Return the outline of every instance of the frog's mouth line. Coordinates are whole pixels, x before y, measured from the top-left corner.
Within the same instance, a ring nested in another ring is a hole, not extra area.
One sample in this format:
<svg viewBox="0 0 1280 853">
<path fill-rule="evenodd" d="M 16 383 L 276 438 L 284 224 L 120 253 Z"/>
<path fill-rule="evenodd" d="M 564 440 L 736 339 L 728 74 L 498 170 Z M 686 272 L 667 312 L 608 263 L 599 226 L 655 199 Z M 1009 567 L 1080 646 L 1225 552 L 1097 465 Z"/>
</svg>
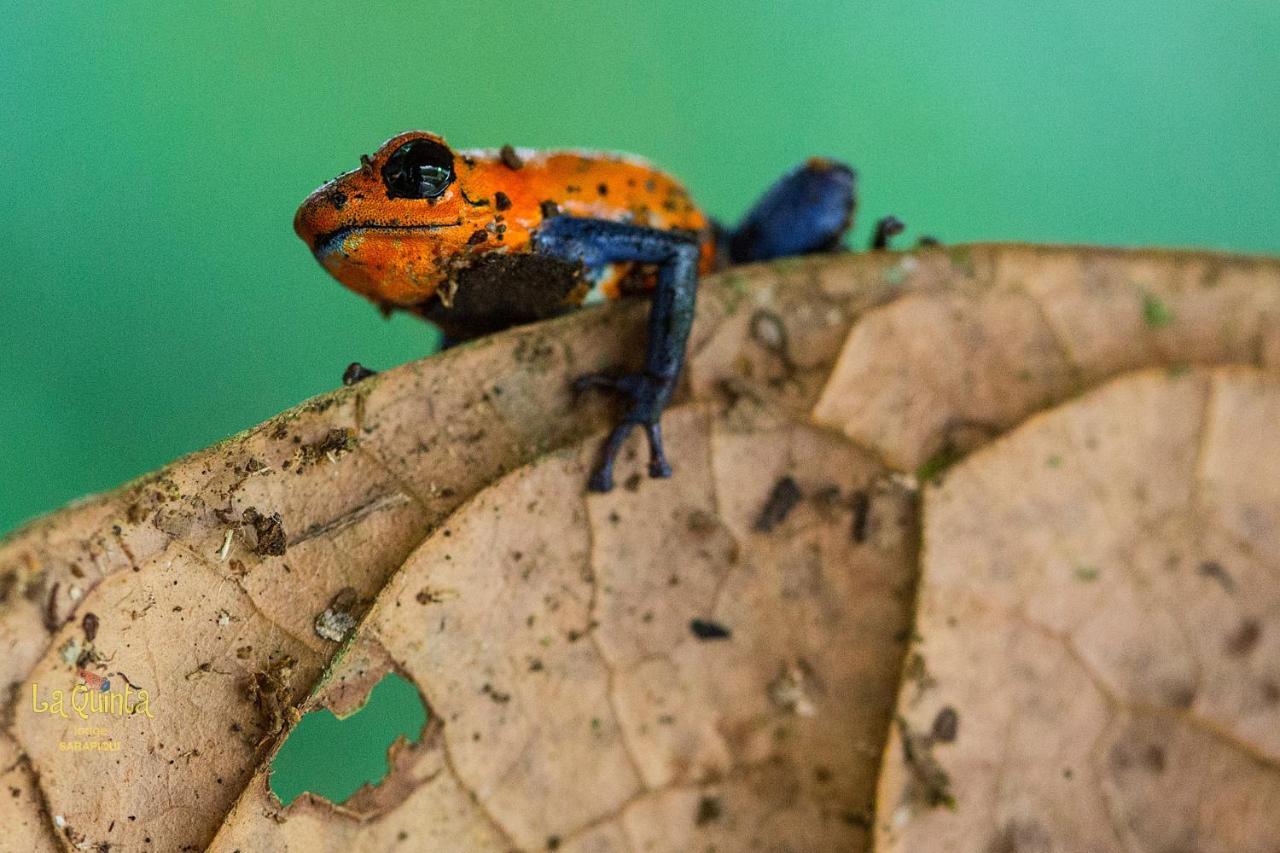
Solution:
<svg viewBox="0 0 1280 853">
<path fill-rule="evenodd" d="M 363 232 L 427 232 L 462 226 L 464 221 L 460 218 L 454 222 L 418 225 L 394 225 L 378 223 L 345 226 L 317 236 L 314 245 L 313 253 L 318 259 L 322 259 L 340 248 L 347 237 L 353 234 Z"/>
</svg>

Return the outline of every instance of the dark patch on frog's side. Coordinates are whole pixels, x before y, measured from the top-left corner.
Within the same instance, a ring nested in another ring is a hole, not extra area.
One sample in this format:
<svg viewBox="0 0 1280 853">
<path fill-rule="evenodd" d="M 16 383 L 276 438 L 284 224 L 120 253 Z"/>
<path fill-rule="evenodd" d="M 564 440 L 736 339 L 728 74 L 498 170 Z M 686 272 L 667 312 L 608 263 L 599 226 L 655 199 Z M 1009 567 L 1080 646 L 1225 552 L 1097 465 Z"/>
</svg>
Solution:
<svg viewBox="0 0 1280 853">
<path fill-rule="evenodd" d="M 457 286 L 449 308 L 435 297 L 418 307 L 417 313 L 441 327 L 450 341 L 460 341 L 495 332 L 509 327 L 551 318 L 577 307 L 570 295 L 586 290 L 581 267 L 559 259 L 536 254 L 511 254 L 490 253 L 482 255 L 455 276 Z"/>
</svg>

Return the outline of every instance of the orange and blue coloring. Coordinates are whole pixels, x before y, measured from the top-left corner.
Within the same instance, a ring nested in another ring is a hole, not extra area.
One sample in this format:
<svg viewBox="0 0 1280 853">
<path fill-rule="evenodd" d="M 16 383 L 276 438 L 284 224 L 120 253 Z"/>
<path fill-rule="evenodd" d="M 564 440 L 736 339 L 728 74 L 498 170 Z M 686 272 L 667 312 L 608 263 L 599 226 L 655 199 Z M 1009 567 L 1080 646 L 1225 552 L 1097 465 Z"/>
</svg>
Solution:
<svg viewBox="0 0 1280 853">
<path fill-rule="evenodd" d="M 296 213 L 295 228 L 322 266 L 343 284 L 387 310 L 410 310 L 441 326 L 453 342 L 565 312 L 596 296 L 613 299 L 634 290 L 653 290 L 644 369 L 633 374 L 583 376 L 578 387 L 604 387 L 629 399 L 627 411 L 608 439 L 589 487 L 605 492 L 611 487 L 614 460 L 630 430 L 641 425 L 649 436 L 651 477 L 671 475 L 662 446 L 660 416 L 675 389 L 694 312 L 698 276 L 721 265 L 838 249 L 853 217 L 856 180 L 852 169 L 834 161 L 814 157 L 785 176 L 768 191 L 735 230 L 719 229 L 693 202 L 678 181 L 632 156 L 581 152 L 536 152 L 508 147 L 490 151 L 454 151 L 436 134 L 409 131 L 392 138 L 354 169 L 312 192 Z"/>
</svg>

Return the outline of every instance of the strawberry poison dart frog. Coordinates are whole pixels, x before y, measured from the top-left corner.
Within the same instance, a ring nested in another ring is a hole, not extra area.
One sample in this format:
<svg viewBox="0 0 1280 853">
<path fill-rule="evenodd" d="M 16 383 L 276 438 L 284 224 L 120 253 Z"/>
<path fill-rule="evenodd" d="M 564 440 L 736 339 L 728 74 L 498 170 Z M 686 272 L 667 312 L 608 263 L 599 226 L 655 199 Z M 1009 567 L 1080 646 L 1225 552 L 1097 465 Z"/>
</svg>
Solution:
<svg viewBox="0 0 1280 853">
<path fill-rule="evenodd" d="M 631 374 L 583 376 L 576 387 L 610 389 L 626 398 L 627 410 L 608 438 L 588 487 L 599 492 L 612 489 L 614 459 L 634 426 L 646 429 L 650 451 L 649 475 L 664 478 L 672 473 L 661 443 L 660 416 L 676 388 L 693 317 L 698 277 L 722 265 L 837 249 L 851 222 L 855 204 L 855 172 L 843 163 L 813 157 L 778 180 L 734 230 L 718 228 L 691 200 L 681 184 L 642 160 L 630 156 L 569 151 L 539 152 L 506 146 L 498 150 L 452 150 L 438 134 L 411 131 L 391 138 L 359 167 L 318 188 L 298 209 L 294 227 L 321 265 L 341 283 L 387 310 L 409 310 L 441 326 L 450 342 L 560 314 L 595 297 L 612 298 L 638 290 L 653 290 L 643 370 Z"/>
</svg>

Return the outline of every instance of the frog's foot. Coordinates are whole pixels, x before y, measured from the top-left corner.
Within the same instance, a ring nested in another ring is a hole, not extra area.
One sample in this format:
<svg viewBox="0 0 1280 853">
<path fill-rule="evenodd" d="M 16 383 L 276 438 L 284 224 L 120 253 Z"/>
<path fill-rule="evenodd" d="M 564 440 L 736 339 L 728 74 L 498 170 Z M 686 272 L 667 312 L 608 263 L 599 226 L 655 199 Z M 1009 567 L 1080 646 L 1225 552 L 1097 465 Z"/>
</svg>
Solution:
<svg viewBox="0 0 1280 853">
<path fill-rule="evenodd" d="M 824 158 L 811 158 L 782 177 L 767 191 L 733 231 L 720 233 L 717 241 L 721 252 L 734 264 L 837 250 L 852 222 L 856 203 L 856 172 L 846 164 Z"/>
<path fill-rule="evenodd" d="M 626 439 L 636 426 L 644 426 L 650 449 L 649 474 L 653 479 L 671 477 L 672 469 L 666 457 L 662 439 L 660 416 L 671 395 L 675 383 L 643 373 L 614 374 L 594 373 L 582 376 L 574 382 L 575 391 L 579 393 L 591 389 L 604 389 L 627 397 L 630 404 L 626 415 L 612 431 L 602 448 L 600 462 L 590 479 L 588 486 L 591 491 L 608 492 L 613 488 L 613 470 L 617 457 Z"/>
<path fill-rule="evenodd" d="M 627 375 L 610 372 L 597 372 L 582 375 L 575 380 L 573 384 L 574 393 L 576 398 L 591 390 L 600 390 L 633 396 L 626 383 Z"/>
<path fill-rule="evenodd" d="M 651 478 L 669 478 L 672 474 L 672 469 L 666 458 L 662 440 L 661 423 L 656 421 L 645 425 L 646 432 L 650 447 L 649 474 Z"/>
<path fill-rule="evenodd" d="M 871 250 L 883 250 L 889 248 L 889 243 L 891 238 L 900 234 L 905 230 L 906 226 L 897 216 L 889 215 L 877 220 L 870 246 Z"/>
</svg>

